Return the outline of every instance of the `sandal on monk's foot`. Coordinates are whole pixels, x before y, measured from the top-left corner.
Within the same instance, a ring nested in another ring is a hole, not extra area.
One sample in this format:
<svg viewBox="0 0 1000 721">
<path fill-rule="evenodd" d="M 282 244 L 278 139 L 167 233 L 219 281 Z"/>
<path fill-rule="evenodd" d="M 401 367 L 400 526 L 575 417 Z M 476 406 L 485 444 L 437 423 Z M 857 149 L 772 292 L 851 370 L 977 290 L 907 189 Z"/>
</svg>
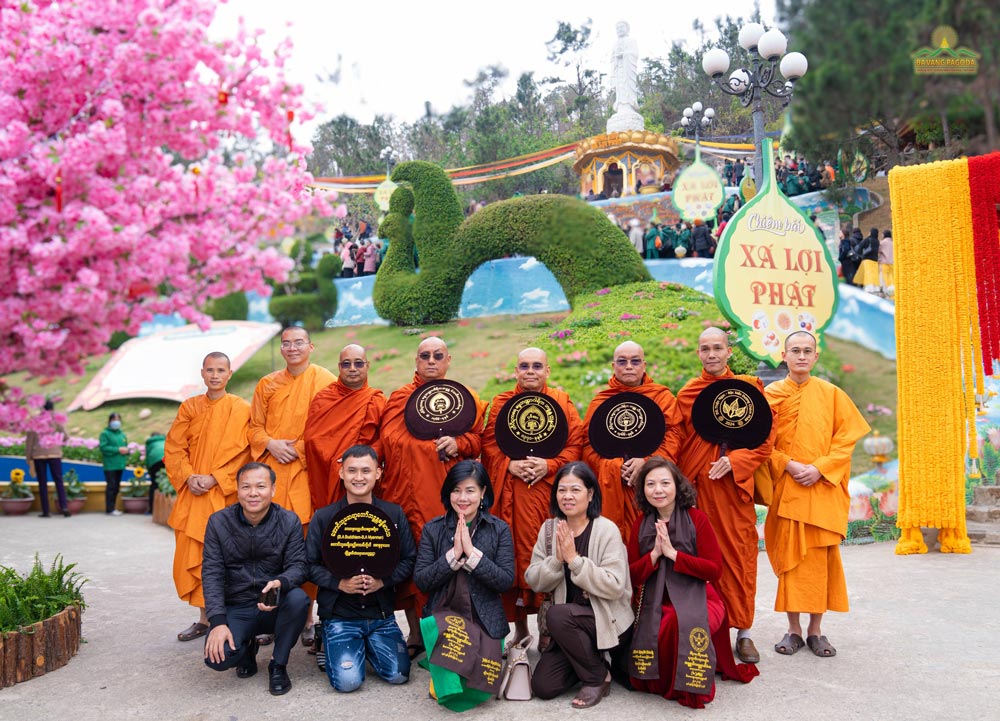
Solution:
<svg viewBox="0 0 1000 721">
<path fill-rule="evenodd" d="M 610 691 L 610 679 L 599 686 L 583 686 L 576 695 L 571 703 L 572 707 L 577 709 L 588 708 L 596 705 L 605 697 L 609 695 Z"/>
<path fill-rule="evenodd" d="M 836 650 L 829 642 L 825 635 L 817 636 L 807 636 L 806 642 L 811 651 L 817 656 L 825 658 L 836 656 Z"/>
<path fill-rule="evenodd" d="M 198 622 L 195 622 L 183 631 L 177 634 L 178 640 L 184 642 L 194 640 L 203 636 L 209 631 L 209 625 Z"/>
<path fill-rule="evenodd" d="M 801 636 L 793 633 L 786 633 L 782 640 L 774 646 L 774 650 L 778 653 L 784 655 L 793 655 L 806 645 Z"/>
</svg>

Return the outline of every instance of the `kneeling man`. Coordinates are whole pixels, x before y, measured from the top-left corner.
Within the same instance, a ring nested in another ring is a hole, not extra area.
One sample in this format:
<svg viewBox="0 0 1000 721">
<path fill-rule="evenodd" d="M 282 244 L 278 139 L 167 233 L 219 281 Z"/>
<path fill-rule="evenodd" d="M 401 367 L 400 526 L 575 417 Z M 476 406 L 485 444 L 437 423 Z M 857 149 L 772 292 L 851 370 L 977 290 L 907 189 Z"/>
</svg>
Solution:
<svg viewBox="0 0 1000 721">
<path fill-rule="evenodd" d="M 301 523 L 295 513 L 272 503 L 276 479 L 275 472 L 266 464 L 254 462 L 243 465 L 236 474 L 238 502 L 212 514 L 206 527 L 202 573 L 202 581 L 207 614 L 211 628 L 205 646 L 205 664 L 219 672 L 236 666 L 240 679 L 256 675 L 257 634 L 274 634 L 275 640 L 269 671 L 269 690 L 272 695 L 286 694 L 292 686 L 286 670 L 289 653 L 305 623 L 312 602 L 300 587 L 306 577 L 306 556 Z"/>
<path fill-rule="evenodd" d="M 379 676 L 391 684 L 407 683 L 410 670 L 410 660 L 402 634 L 394 615 L 396 586 L 411 578 L 416 556 L 416 547 L 406 516 L 400 506 L 375 497 L 372 491 L 381 477 L 377 454 L 369 445 L 356 445 L 346 450 L 340 460 L 339 475 L 345 491 L 342 498 L 316 512 L 310 525 L 306 542 L 310 579 L 318 588 L 317 600 L 326 657 L 326 671 L 331 685 L 339 692 L 351 692 L 360 687 L 365 679 L 366 659 Z M 372 504 L 389 516 L 399 536 L 399 560 L 390 576 L 378 579 L 363 572 L 348 578 L 340 578 L 323 563 L 323 546 L 329 521 L 349 504 Z"/>
</svg>

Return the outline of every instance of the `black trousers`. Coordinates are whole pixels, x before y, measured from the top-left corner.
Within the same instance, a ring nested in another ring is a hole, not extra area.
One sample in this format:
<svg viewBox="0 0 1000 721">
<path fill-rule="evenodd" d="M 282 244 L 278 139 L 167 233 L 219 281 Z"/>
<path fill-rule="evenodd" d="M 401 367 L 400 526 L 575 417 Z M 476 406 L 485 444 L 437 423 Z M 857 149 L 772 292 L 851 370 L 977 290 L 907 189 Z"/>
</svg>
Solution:
<svg viewBox="0 0 1000 721">
<path fill-rule="evenodd" d="M 115 510 L 116 502 L 120 487 L 123 470 L 112 470 L 104 469 L 104 474 L 106 482 L 106 489 L 105 493 L 106 499 L 106 513 L 110 513 Z"/>
<path fill-rule="evenodd" d="M 47 487 L 47 476 L 51 475 L 56 488 L 58 504 L 60 513 L 67 510 L 67 497 L 63 481 L 62 458 L 35 458 L 34 464 L 39 487 L 41 506 L 43 514 L 50 515 L 49 497 Z"/>
<path fill-rule="evenodd" d="M 272 655 L 275 664 L 287 665 L 290 652 L 303 628 L 311 605 L 311 600 L 301 588 L 294 588 L 286 594 L 283 590 L 282 596 L 278 609 L 268 612 L 261 611 L 255 606 L 226 606 L 227 623 L 236 645 L 235 649 L 226 644 L 224 662 L 214 663 L 205 657 L 205 664 L 211 668 L 221 671 L 237 666 L 243 661 L 247 653 L 250 640 L 257 635 L 274 633 L 275 638 Z"/>
<path fill-rule="evenodd" d="M 550 699 L 560 695 L 580 682 L 585 686 L 598 686 L 604 683 L 609 671 L 616 681 L 628 685 L 627 673 L 623 673 L 624 651 L 628 648 L 631 628 L 619 637 L 619 644 L 613 649 L 608 649 L 611 660 L 610 670 L 604 659 L 604 652 L 597 648 L 595 616 L 592 607 L 574 604 L 556 604 L 551 606 L 546 617 L 548 627 L 553 641 L 541 657 L 532 675 L 532 689 L 535 695 L 543 699 Z"/>
</svg>

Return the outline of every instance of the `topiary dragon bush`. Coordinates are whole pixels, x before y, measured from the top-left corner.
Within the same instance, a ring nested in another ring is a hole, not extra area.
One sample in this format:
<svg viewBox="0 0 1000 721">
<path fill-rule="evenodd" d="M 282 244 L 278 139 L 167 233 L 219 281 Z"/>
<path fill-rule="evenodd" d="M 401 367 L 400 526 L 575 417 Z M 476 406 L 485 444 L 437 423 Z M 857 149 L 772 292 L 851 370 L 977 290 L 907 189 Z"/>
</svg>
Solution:
<svg viewBox="0 0 1000 721">
<path fill-rule="evenodd" d="M 577 199 L 560 195 L 540 195 L 515 198 L 490 204 L 465 220 L 461 201 L 446 173 L 439 167 L 420 160 L 400 164 L 392 173 L 392 180 L 400 185 L 391 197 L 389 210 L 379 229 L 380 236 L 390 242 L 386 257 L 376 277 L 372 296 L 377 313 L 383 318 L 400 325 L 447 322 L 457 316 L 466 281 L 481 263 L 513 255 L 533 256 L 553 273 L 571 304 L 576 296 L 602 288 L 651 279 L 642 261 L 622 232 L 600 211 Z M 419 260 L 419 273 L 414 263 L 414 249 Z"/>
</svg>

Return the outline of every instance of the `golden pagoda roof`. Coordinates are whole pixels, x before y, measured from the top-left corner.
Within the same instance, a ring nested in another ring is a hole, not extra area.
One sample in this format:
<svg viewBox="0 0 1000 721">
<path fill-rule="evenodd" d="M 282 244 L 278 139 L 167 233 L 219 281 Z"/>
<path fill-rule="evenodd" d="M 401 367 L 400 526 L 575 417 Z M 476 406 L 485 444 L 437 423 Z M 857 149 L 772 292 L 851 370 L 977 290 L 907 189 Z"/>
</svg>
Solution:
<svg viewBox="0 0 1000 721">
<path fill-rule="evenodd" d="M 573 168 L 578 174 L 594 157 L 616 156 L 628 151 L 641 155 L 662 157 L 668 169 L 674 169 L 679 165 L 678 146 L 675 139 L 664 134 L 635 130 L 608 133 L 589 137 L 579 142 L 576 148 Z"/>
</svg>

